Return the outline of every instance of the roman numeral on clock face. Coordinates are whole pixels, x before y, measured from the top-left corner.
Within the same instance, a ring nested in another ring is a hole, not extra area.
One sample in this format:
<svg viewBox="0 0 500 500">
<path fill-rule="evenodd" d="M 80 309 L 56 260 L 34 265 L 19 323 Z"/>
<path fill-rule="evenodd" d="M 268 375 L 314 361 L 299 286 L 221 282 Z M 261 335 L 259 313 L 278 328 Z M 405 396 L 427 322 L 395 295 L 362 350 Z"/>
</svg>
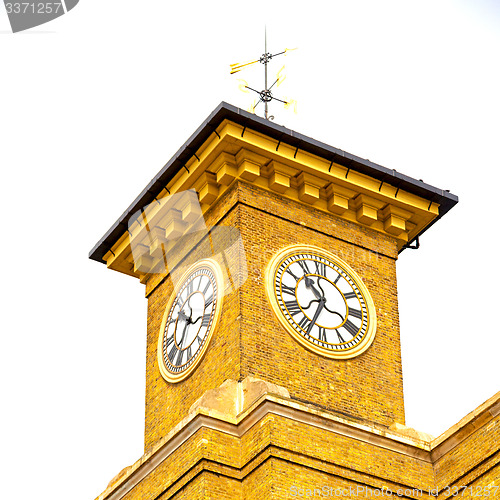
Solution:
<svg viewBox="0 0 500 500">
<path fill-rule="evenodd" d="M 323 262 L 317 261 L 315 261 L 316 273 L 323 276 L 326 276 L 326 266 Z"/>
<path fill-rule="evenodd" d="M 309 325 L 310 321 L 305 315 L 300 321 L 298 324 L 299 327 L 305 330 L 309 330 L 306 327 Z"/>
<path fill-rule="evenodd" d="M 168 357 L 171 363 L 174 364 L 174 359 L 177 352 L 177 347 L 174 345 L 170 351 L 168 353 Z"/>
<path fill-rule="evenodd" d="M 300 278 L 296 276 L 290 268 L 291 267 L 287 267 L 285 272 L 289 273 L 297 282 L 299 279 Z"/>
<path fill-rule="evenodd" d="M 319 327 L 319 339 L 324 342 L 327 342 L 326 331 L 326 329 L 322 327 Z"/>
<path fill-rule="evenodd" d="M 347 319 L 344 324 L 343 327 L 344 328 L 354 337 L 357 335 L 359 329 L 348 319 Z"/>
<path fill-rule="evenodd" d="M 181 350 L 179 350 L 178 353 L 177 358 L 174 364 L 176 366 L 181 366 L 182 364 L 183 351 Z"/>
<path fill-rule="evenodd" d="M 285 304 L 285 305 L 289 313 L 293 316 L 301 312 L 301 309 L 298 303 L 294 300 L 290 301 L 286 301 Z"/>
<path fill-rule="evenodd" d="M 204 294 L 202 295 L 205 295 L 207 291 L 211 284 L 210 280 L 208 280 L 208 281 L 202 293 Z"/>
<path fill-rule="evenodd" d="M 198 290 L 200 290 L 201 284 L 203 277 L 203 276 L 202 274 L 199 278 L 197 287 L 195 288 Z"/>
<path fill-rule="evenodd" d="M 291 287 L 282 283 L 281 286 L 282 293 L 287 293 L 287 294 L 295 296 L 295 288 L 293 287 Z"/>
<path fill-rule="evenodd" d="M 362 319 L 362 312 L 359 310 L 350 308 L 349 311 L 349 316 L 351 316 L 355 318 Z"/>
<path fill-rule="evenodd" d="M 209 313 L 205 314 L 204 314 L 202 318 L 201 326 L 204 327 L 208 326 L 210 322 L 211 314 Z"/>
<path fill-rule="evenodd" d="M 310 271 L 307 265 L 306 261 L 302 260 L 298 260 L 297 262 L 301 267 L 305 275 L 306 274 L 310 274 Z"/>
</svg>

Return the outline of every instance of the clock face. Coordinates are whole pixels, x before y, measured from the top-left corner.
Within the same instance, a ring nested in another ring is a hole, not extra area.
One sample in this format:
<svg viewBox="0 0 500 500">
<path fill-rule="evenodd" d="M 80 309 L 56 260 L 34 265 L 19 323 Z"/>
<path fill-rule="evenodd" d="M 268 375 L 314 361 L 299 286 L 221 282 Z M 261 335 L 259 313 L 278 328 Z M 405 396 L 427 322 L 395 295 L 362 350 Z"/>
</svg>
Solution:
<svg viewBox="0 0 500 500">
<path fill-rule="evenodd" d="M 158 358 L 160 370 L 163 376 L 167 381 L 175 383 L 185 379 L 196 367 L 201 360 L 208 347 L 212 334 L 220 313 L 222 301 L 222 272 L 216 262 L 211 260 L 205 260 L 197 263 L 188 270 L 179 281 L 180 285 L 178 290 L 169 302 L 165 311 L 160 332 L 158 344 Z"/>
<path fill-rule="evenodd" d="M 304 346 L 321 355 L 334 358 L 349 358 L 359 355 L 367 349 L 373 340 L 376 328 L 376 314 L 372 298 L 360 278 L 348 265 L 332 254 L 319 248 L 308 246 L 291 246 L 278 253 L 270 262 L 267 273 L 266 289 L 272 306 L 279 320 L 292 336 Z"/>
</svg>

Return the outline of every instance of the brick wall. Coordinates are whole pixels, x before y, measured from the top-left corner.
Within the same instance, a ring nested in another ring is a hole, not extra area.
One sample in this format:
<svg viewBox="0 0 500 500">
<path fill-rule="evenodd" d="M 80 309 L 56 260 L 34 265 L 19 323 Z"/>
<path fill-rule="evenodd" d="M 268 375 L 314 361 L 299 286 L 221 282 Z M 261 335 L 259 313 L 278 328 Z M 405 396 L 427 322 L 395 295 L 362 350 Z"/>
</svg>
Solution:
<svg viewBox="0 0 500 500">
<path fill-rule="evenodd" d="M 204 359 L 189 378 L 177 384 L 169 384 L 160 376 L 157 359 L 157 345 L 160 326 L 165 307 L 173 288 L 170 280 L 153 276 L 147 284 L 148 310 L 145 445 L 146 452 L 187 414 L 190 407 L 205 391 L 219 386 L 227 379 L 241 380 L 250 375 L 284 386 L 290 391 L 291 397 L 357 418 L 376 422 L 388 426 L 394 421 L 404 422 L 403 395 L 395 266 L 397 254 L 395 241 L 386 235 L 318 211 L 304 204 L 292 201 L 243 182 L 237 182 L 214 206 L 206 215 L 207 226 L 224 225 L 234 227 L 240 231 L 243 241 L 248 273 L 248 278 L 241 288 L 225 296 L 221 318 Z M 350 360 L 333 360 L 316 355 L 300 346 L 279 324 L 270 307 L 264 289 L 264 270 L 271 257 L 283 247 L 296 243 L 313 244 L 337 255 L 351 266 L 362 278 L 373 297 L 377 312 L 378 327 L 373 345 L 364 353 Z M 200 245 L 191 251 L 181 264 L 186 266 L 206 256 Z"/>
</svg>

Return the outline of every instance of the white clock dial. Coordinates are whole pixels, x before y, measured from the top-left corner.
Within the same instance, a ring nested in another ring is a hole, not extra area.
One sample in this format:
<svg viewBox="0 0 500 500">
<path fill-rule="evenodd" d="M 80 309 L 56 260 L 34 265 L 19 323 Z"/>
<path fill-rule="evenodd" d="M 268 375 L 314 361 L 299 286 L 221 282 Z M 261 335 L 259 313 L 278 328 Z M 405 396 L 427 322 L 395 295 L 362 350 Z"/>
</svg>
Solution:
<svg viewBox="0 0 500 500">
<path fill-rule="evenodd" d="M 180 280 L 180 286 L 166 308 L 162 324 L 158 345 L 158 355 L 160 370 L 165 379 L 171 382 L 177 382 L 187 377 L 197 366 L 208 347 L 217 320 L 220 313 L 221 303 L 222 274 L 219 267 L 214 261 L 206 260 L 198 263 L 190 268 Z"/>
<path fill-rule="evenodd" d="M 316 247 L 306 246 L 294 246 L 286 249 L 273 258 L 268 269 L 267 291 L 273 308 L 281 322 L 290 333 L 303 345 L 322 355 L 339 358 L 353 357 L 366 350 L 373 340 L 375 332 L 376 322 L 375 310 L 371 296 L 359 277 L 348 265 L 337 257 Z"/>
</svg>

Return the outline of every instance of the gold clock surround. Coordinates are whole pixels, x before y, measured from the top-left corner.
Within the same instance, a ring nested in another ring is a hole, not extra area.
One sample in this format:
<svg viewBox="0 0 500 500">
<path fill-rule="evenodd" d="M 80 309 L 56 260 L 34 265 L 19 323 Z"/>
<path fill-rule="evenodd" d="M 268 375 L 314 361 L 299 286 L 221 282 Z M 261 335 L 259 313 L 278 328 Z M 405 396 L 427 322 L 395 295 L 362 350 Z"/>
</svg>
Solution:
<svg viewBox="0 0 500 500">
<path fill-rule="evenodd" d="M 201 362 L 209 347 L 213 333 L 218 323 L 221 314 L 224 291 L 224 276 L 220 266 L 214 259 L 204 259 L 195 263 L 189 267 L 178 281 L 178 284 L 172 293 L 164 312 L 159 334 L 157 352 L 157 357 L 160 373 L 167 382 L 173 383 L 177 383 L 189 377 Z M 215 304 L 210 325 L 205 335 L 203 345 L 193 357 L 196 357 L 187 369 L 178 373 L 174 373 L 167 369 L 164 362 L 163 345 L 166 323 L 172 308 L 179 294 L 183 289 L 189 279 L 198 269 L 208 268 L 213 274 L 216 285 L 216 293 L 214 298 Z"/>
<path fill-rule="evenodd" d="M 280 323 L 295 340 L 304 347 L 318 355 L 335 359 L 347 359 L 355 357 L 366 351 L 373 342 L 376 331 L 376 311 L 373 300 L 367 288 L 357 273 L 345 262 L 332 253 L 321 248 L 309 245 L 291 245 L 278 252 L 269 262 L 265 272 L 265 286 L 268 299 L 274 312 Z M 337 350 L 324 348 L 309 341 L 302 335 L 297 332 L 286 318 L 282 308 L 279 304 L 275 286 L 277 273 L 281 264 L 287 259 L 298 254 L 306 254 L 326 259 L 338 266 L 352 279 L 362 296 L 366 305 L 367 317 L 367 325 L 366 330 L 360 341 L 351 348 Z"/>
</svg>

